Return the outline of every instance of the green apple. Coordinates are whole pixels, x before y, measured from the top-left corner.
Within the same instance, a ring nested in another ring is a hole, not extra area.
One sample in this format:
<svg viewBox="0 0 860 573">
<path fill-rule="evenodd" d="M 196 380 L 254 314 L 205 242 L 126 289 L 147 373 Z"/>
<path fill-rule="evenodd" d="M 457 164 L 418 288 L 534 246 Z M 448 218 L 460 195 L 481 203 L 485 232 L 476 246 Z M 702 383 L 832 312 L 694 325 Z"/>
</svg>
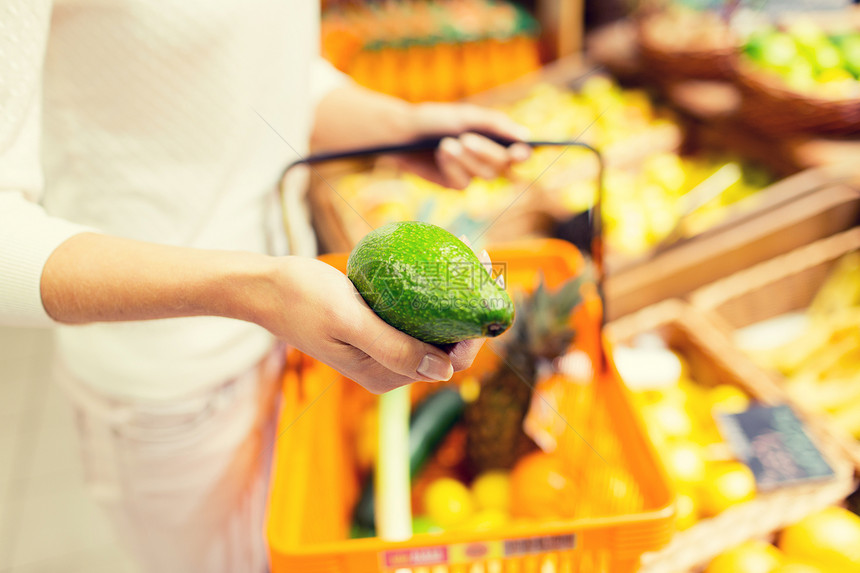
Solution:
<svg viewBox="0 0 860 573">
<path fill-rule="evenodd" d="M 810 59 L 817 72 L 821 73 L 827 70 L 838 69 L 843 66 L 843 59 L 839 49 L 830 41 L 826 39 L 811 47 Z"/>
<path fill-rule="evenodd" d="M 784 78 L 788 86 L 795 90 L 802 92 L 811 91 L 816 84 L 816 75 L 813 65 L 808 60 L 801 58 L 797 58 L 786 68 Z"/>
<path fill-rule="evenodd" d="M 769 68 L 777 70 L 784 70 L 799 56 L 797 45 L 791 36 L 782 32 L 774 32 L 761 39 L 760 55 L 758 61 L 763 65 Z"/>
<path fill-rule="evenodd" d="M 845 37 L 841 42 L 840 46 L 845 66 L 855 77 L 860 77 L 860 34 L 856 34 Z"/>
<path fill-rule="evenodd" d="M 823 41 L 827 41 L 827 37 L 818 25 L 806 19 L 796 21 L 789 26 L 787 30 L 788 34 L 792 37 L 799 47 L 804 48 L 811 48 Z"/>
</svg>

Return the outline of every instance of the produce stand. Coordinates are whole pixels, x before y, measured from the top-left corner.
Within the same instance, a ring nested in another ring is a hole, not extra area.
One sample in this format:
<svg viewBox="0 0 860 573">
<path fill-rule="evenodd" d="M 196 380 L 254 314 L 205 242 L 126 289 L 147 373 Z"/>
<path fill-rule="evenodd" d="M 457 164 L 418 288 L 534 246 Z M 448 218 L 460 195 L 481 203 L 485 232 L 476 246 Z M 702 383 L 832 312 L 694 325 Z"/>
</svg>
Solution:
<svg viewBox="0 0 860 573">
<path fill-rule="evenodd" d="M 778 257 L 766 261 L 697 290 L 691 297 L 691 303 L 706 314 L 728 340 L 732 340 L 734 332 L 738 329 L 788 312 L 806 309 L 841 256 L 860 248 L 860 229 L 856 228 L 811 243 Z M 860 443 L 833 427 L 831 433 L 860 469 Z M 797 396 L 794 404 L 800 411 L 808 411 L 811 407 Z M 783 382 L 782 378 L 772 373 L 762 374 L 776 377 L 778 384 Z"/>
<path fill-rule="evenodd" d="M 844 450 L 844 442 L 835 438 L 821 420 L 812 415 L 804 417 L 806 427 L 836 473 L 834 478 L 826 482 L 784 487 L 770 492 L 761 492 L 753 499 L 733 506 L 714 517 L 700 520 L 688 529 L 676 533 L 669 545 L 657 552 L 645 555 L 640 571 L 657 573 L 696 571 L 722 552 L 747 539 L 765 536 L 817 510 L 839 502 L 854 490 L 854 467 Z M 709 322 L 706 316 L 683 302 L 670 300 L 639 311 L 607 325 L 607 336 L 618 345 L 628 343 L 639 334 L 657 332 L 671 348 L 683 354 L 688 361 L 691 375 L 699 382 L 735 385 L 757 401 L 770 405 L 788 403 L 795 407 L 794 403 L 769 377 L 765 376 L 722 336 L 721 332 Z"/>
<path fill-rule="evenodd" d="M 619 317 L 668 297 L 686 297 L 696 288 L 792 249 L 851 227 L 860 222 L 860 193 L 852 186 L 826 183 L 830 178 L 820 171 L 812 170 L 785 179 L 749 200 L 762 200 L 756 208 L 730 216 L 724 222 L 700 235 L 674 245 L 643 260 L 629 262 L 610 269 L 606 285 L 610 317 Z"/>
</svg>

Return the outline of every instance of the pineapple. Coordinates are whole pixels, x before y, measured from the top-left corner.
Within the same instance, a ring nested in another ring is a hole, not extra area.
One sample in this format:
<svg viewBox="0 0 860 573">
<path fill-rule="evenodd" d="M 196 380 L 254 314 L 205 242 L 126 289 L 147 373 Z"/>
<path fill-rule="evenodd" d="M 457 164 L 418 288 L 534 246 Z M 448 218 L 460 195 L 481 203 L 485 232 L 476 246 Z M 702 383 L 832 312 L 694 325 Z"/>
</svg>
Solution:
<svg viewBox="0 0 860 573">
<path fill-rule="evenodd" d="M 503 338 L 503 347 L 491 349 L 501 354 L 499 368 L 482 381 L 479 396 L 466 407 L 465 420 L 467 431 L 466 453 L 470 469 L 476 474 L 491 469 L 510 469 L 521 455 L 535 446 L 523 431 L 523 423 L 538 376 L 540 362 L 553 360 L 567 350 L 575 334 L 570 322 L 570 314 L 581 301 L 581 285 L 588 279 L 585 272 L 563 284 L 555 293 L 548 291 L 541 280 L 536 290 L 529 296 L 516 296 L 516 319 L 510 331 Z"/>
</svg>

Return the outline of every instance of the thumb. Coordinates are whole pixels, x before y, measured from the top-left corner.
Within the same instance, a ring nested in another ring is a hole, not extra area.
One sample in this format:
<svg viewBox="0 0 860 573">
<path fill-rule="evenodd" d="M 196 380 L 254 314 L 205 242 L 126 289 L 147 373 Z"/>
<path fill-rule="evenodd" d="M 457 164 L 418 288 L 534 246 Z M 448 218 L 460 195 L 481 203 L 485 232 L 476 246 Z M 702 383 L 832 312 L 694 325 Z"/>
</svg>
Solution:
<svg viewBox="0 0 860 573">
<path fill-rule="evenodd" d="M 355 339 L 347 341 L 389 370 L 415 380 L 437 381 L 450 379 L 455 371 L 448 355 L 438 348 L 410 336 L 389 325 L 368 309 L 369 315 Z"/>
</svg>

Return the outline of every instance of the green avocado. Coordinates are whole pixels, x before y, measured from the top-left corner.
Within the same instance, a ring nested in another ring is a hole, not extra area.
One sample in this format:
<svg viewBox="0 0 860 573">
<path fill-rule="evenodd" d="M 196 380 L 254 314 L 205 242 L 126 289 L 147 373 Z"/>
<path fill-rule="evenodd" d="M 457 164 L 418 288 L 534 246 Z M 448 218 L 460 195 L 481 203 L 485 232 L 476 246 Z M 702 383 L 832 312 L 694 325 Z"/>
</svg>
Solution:
<svg viewBox="0 0 860 573">
<path fill-rule="evenodd" d="M 491 279 L 487 268 L 467 246 L 453 234 L 435 225 L 413 221 L 388 224 L 368 233 L 354 248 L 347 261 L 347 275 L 367 303 L 385 322 L 414 337 L 432 344 L 448 344 L 475 338 L 497 336 L 510 327 L 514 318 L 514 308 L 510 296 Z"/>
</svg>

